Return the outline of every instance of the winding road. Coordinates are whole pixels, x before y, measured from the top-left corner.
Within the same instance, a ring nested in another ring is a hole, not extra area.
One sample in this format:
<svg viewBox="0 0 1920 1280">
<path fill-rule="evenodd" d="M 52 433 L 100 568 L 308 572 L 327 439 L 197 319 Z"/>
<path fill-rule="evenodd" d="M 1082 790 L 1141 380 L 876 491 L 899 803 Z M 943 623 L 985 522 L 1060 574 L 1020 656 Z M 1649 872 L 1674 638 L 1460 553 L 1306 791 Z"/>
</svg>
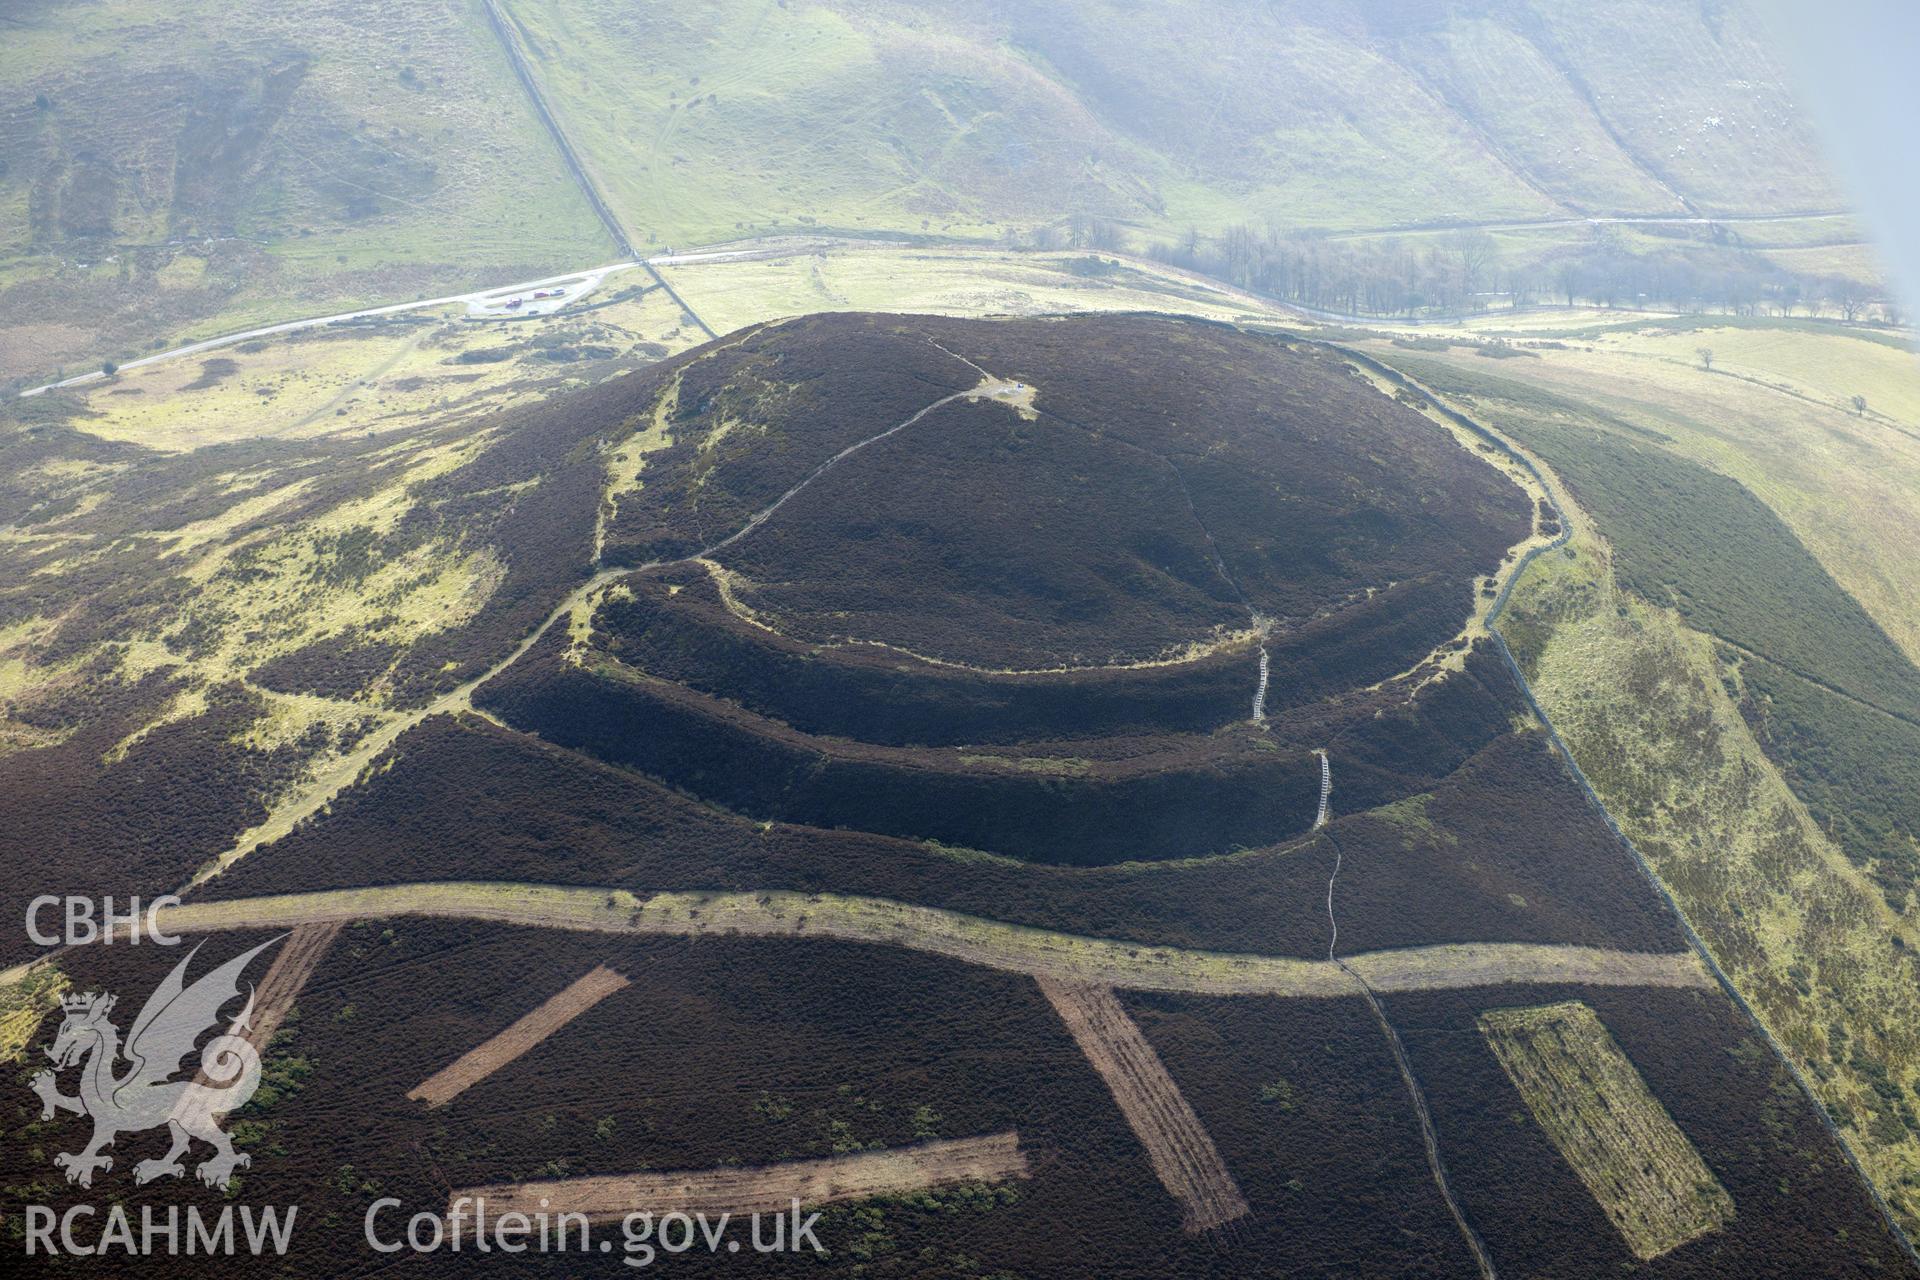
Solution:
<svg viewBox="0 0 1920 1280">
<path fill-rule="evenodd" d="M 125 362 L 117 367 L 122 372 L 194 355 L 247 341 L 336 324 L 462 304 L 485 315 L 496 299 L 503 299 L 517 292 L 556 286 L 575 286 L 569 302 L 584 295 L 608 276 L 640 265 L 629 261 L 512 284 L 450 295 L 301 319 L 230 333 Z M 103 380 L 107 376 L 102 370 L 96 370 L 32 388 L 20 393 L 23 398 Z M 583 280 L 592 282 L 585 288 L 578 287 Z"/>
<path fill-rule="evenodd" d="M 549 315 L 587 296 L 609 277 L 627 270 L 762 258 L 778 255 L 779 249 L 745 249 L 660 255 L 643 259 L 622 261 L 572 272 L 461 293 L 304 318 L 221 335 L 121 363 L 116 371 L 125 372 L 155 364 L 188 357 L 245 342 L 332 325 L 459 305 L 467 306 L 469 318 L 481 319 Z M 48 392 L 103 381 L 107 376 L 99 369 L 21 391 L 21 398 L 43 395 Z M 559 287 L 561 297 L 511 312 L 501 305 L 515 295 Z"/>
</svg>

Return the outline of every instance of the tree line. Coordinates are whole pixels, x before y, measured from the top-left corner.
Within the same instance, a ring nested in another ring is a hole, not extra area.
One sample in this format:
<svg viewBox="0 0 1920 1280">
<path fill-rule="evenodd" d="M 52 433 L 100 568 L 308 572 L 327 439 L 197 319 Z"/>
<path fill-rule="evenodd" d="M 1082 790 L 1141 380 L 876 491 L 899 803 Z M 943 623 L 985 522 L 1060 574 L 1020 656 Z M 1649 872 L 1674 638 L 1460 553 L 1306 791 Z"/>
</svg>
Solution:
<svg viewBox="0 0 1920 1280">
<path fill-rule="evenodd" d="M 1695 251 L 1635 252 L 1611 228 L 1599 227 L 1590 242 L 1524 261 L 1503 253 L 1500 243 L 1485 230 L 1461 229 L 1441 235 L 1355 239 L 1238 224 L 1210 236 L 1191 228 L 1172 241 L 1152 241 L 1143 248 L 1146 257 L 1306 308 L 1353 316 L 1458 315 L 1502 307 L 1591 306 L 1723 313 L 1740 316 L 1833 315 L 1851 323 L 1874 317 L 1898 324 L 1900 313 L 1878 290 L 1845 277 L 1801 275 L 1725 245 L 1703 246 Z M 1121 252 L 1133 247 L 1121 225 L 1111 220 L 1081 213 L 1061 224 L 1037 228 L 1019 237 L 1020 247 Z"/>
</svg>

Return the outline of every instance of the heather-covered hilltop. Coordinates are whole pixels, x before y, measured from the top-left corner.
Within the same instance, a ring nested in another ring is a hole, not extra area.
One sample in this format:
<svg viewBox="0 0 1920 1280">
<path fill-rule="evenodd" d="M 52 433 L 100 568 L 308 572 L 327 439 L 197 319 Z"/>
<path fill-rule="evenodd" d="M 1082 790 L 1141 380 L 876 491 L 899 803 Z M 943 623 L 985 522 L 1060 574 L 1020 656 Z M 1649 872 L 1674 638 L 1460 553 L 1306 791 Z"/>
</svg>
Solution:
<svg viewBox="0 0 1920 1280">
<path fill-rule="evenodd" d="M 1528 550 L 1553 544 L 1561 515 L 1510 454 L 1338 349 L 1160 316 L 978 322 L 856 314 L 755 327 L 637 374 L 489 420 L 499 439 L 565 445 L 564 465 L 599 469 L 598 500 L 567 518 L 582 550 L 539 560 L 547 622 L 464 682 L 430 695 L 350 780 L 200 886 L 173 919 L 184 930 L 293 929 L 313 963 L 297 1035 L 309 1086 L 282 1095 L 267 1123 L 291 1157 L 277 1171 L 352 1226 L 356 1192 L 304 1151 L 385 1171 L 393 1193 L 428 1201 L 465 1187 L 580 1206 L 658 1193 L 665 1170 L 712 1205 L 739 1205 L 817 1172 L 891 1197 L 827 1210 L 831 1269 L 918 1275 L 920 1258 L 1075 1277 L 1293 1275 L 1313 1266 L 1436 1277 L 1512 1265 L 1551 1275 L 1898 1275 L 1904 1257 L 1828 1129 L 1556 754 L 1485 628 L 1487 608 Z M 74 980 L 103 982 L 142 957 L 77 953 Z M 345 1145 L 318 1132 L 346 1105 L 380 1121 Z"/>
</svg>

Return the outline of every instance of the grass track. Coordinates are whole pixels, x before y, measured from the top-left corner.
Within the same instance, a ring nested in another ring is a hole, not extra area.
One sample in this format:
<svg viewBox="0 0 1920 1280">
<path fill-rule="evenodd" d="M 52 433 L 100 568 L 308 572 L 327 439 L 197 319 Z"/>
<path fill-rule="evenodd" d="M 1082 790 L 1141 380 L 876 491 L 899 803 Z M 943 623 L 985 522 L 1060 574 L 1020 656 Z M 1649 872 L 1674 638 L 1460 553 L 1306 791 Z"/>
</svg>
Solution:
<svg viewBox="0 0 1920 1280">
<path fill-rule="evenodd" d="M 583 1213 L 591 1221 L 617 1220 L 632 1212 L 720 1215 L 786 1211 L 795 1200 L 807 1207 L 913 1192 L 964 1182 L 999 1182 L 1028 1176 L 1027 1162 L 1014 1131 L 971 1138 L 933 1141 L 915 1146 L 753 1167 L 638 1173 L 503 1184 L 452 1190 L 449 1207 L 463 1197 L 484 1201 L 495 1221 L 503 1213 Z"/>
<path fill-rule="evenodd" d="M 280 927 L 323 921 L 423 916 L 616 934 L 694 937 L 810 937 L 901 946 L 995 969 L 1143 990 L 1204 994 L 1333 997 L 1359 994 L 1354 978 L 1330 961 L 1147 946 L 1039 929 L 877 898 L 787 891 L 656 894 L 643 899 L 622 890 L 485 882 L 447 882 L 189 903 L 163 911 L 159 923 L 168 931 L 199 932 Z M 1692 953 L 1643 953 L 1574 946 L 1489 942 L 1380 950 L 1342 958 L 1345 966 L 1378 991 L 1430 990 L 1515 983 L 1710 988 L 1713 982 Z"/>
<path fill-rule="evenodd" d="M 1145 1149 L 1156 1176 L 1181 1207 L 1183 1228 L 1189 1233 L 1209 1232 L 1252 1212 L 1212 1138 L 1133 1019 L 1125 1011 L 1110 988 L 1041 977 L 1038 985 L 1106 1085 L 1126 1120 Z"/>
<path fill-rule="evenodd" d="M 628 977 L 600 964 L 520 1018 L 408 1092 L 407 1098 L 424 1101 L 431 1107 L 439 1107 L 524 1054 L 610 996 L 630 985 Z"/>
</svg>

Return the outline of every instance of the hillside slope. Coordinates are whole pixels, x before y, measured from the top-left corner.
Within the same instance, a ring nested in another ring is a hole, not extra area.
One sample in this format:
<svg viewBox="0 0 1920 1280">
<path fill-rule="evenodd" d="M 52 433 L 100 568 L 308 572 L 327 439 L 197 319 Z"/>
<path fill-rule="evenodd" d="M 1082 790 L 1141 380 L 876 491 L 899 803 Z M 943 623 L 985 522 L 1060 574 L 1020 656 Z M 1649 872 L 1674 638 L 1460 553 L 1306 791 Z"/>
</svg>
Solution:
<svg viewBox="0 0 1920 1280">
<path fill-rule="evenodd" d="M 825 1275 L 925 1274 L 920 1260 L 966 1256 L 969 1275 L 1028 1271 L 1075 1280 L 1280 1276 L 1525 1274 L 1879 1278 L 1914 1274 L 1838 1144 L 1553 748 L 1483 626 L 1501 583 L 1563 527 L 1513 460 L 1320 343 L 1158 315 L 971 320 L 850 313 L 761 324 L 638 370 L 490 413 L 453 410 L 408 428 L 204 443 L 163 456 L 73 429 L 62 397 L 30 400 L 10 435 L 9 555 L 28 584 L 0 602 L 43 679 L 0 777 L 11 892 L 109 882 L 150 892 L 201 869 L 166 926 L 238 936 L 293 926 L 306 986 L 274 967 L 260 987 L 282 1034 L 264 1047 L 274 1091 L 249 1112 L 247 1194 L 314 1208 L 298 1266 L 327 1273 L 364 1254 L 368 1183 L 404 1203 L 443 1204 L 451 1187 L 515 1183 L 568 1212 L 607 1180 L 917 1156 L 934 1140 L 998 1138 L 1023 1157 L 1013 1184 L 864 1204 L 822 1223 Z M 41 990 L 150 990 L 163 949 L 95 946 L 62 953 Z M 65 1205 L 86 1190 L 42 1186 L 50 1129 L 9 1118 L 0 1183 Z M 444 1252 L 421 1274 L 492 1275 L 511 1265 Z M 15 999 L 11 1053 L 40 1041 L 36 1012 Z M 451 1067 L 465 1087 L 427 1107 L 421 1089 Z M 132 1187 L 134 1208 L 180 1189 Z"/>
<path fill-rule="evenodd" d="M 355 302 L 456 291 L 604 261 L 613 250 L 521 93 L 485 18 L 462 0 L 442 0 L 398 10 L 351 0 L 314 0 L 291 6 L 148 5 L 105 0 L 83 5 L 8 5 L 0 61 L 0 376 L 53 367 L 98 350 L 121 354 L 218 314 L 222 324 L 346 309 Z"/>
<path fill-rule="evenodd" d="M 1142 244 L 1247 228 L 1343 232 L 1458 224 L 1576 224 L 1538 229 L 1578 240 L 1584 216 L 1756 218 L 1839 209 L 1808 129 L 1744 5 L 1662 0 L 1452 2 L 1333 0 L 1281 7 L 1226 0 L 1170 8 L 1100 0 L 727 0 L 693 9 L 591 0 L 443 0 L 397 12 L 349 0 L 222 12 L 203 1 L 160 14 L 130 0 L 11 7 L 0 57 L 0 378 L 52 371 L 197 332 L 583 267 L 615 250 L 512 69 L 521 60 L 627 239 L 643 250 L 805 229 L 987 241 L 1070 225 Z M 1657 239 L 1618 241 L 1638 253 L 1675 250 Z M 1700 236 L 1700 226 L 1644 229 Z"/>
<path fill-rule="evenodd" d="M 681 244 L 798 225 L 975 235 L 1088 213 L 1164 234 L 1244 223 L 1337 229 L 1555 218 L 1589 214 L 1746 216 L 1836 208 L 1811 139 L 1749 13 L 1736 6 L 1633 0 L 1593 8 L 1538 0 L 1482 5 L 1339 0 L 1281 8 L 1230 0 L 1176 9 L 1092 0 L 1017 5 L 936 0 L 763 4 L 742 0 L 700 9 L 501 0 L 544 87 L 637 241 Z"/>
<path fill-rule="evenodd" d="M 1920 952 L 1920 730 L 1915 729 L 1920 673 L 1881 626 L 1898 614 L 1864 609 L 1835 578 L 1861 573 L 1766 505 L 1792 513 L 1793 468 L 1755 469 L 1738 427 L 1748 384 L 1717 374 L 1697 396 L 1669 395 L 1657 418 L 1625 396 L 1583 402 L 1542 388 L 1541 360 L 1509 360 L 1499 376 L 1394 351 L 1396 361 L 1538 454 L 1581 508 L 1570 554 L 1541 561 L 1524 576 L 1500 625 L 1541 701 L 1614 817 L 1645 853 L 1727 972 L 1812 1080 L 1829 1112 L 1909 1230 L 1920 1223 L 1920 972 L 1913 957 Z M 1763 435 L 1812 455 L 1844 435 L 1769 405 Z M 1827 498 L 1826 507 L 1872 513 L 1874 525 L 1897 529 L 1908 504 L 1892 496 L 1870 504 Z M 1888 442 L 1877 449 L 1883 481 L 1900 490 L 1903 451 Z M 1849 484 L 1843 465 L 1826 464 L 1828 484 Z M 1688 444 L 1683 431 L 1714 440 L 1712 450 Z M 1733 476 L 1770 475 L 1752 490 Z"/>
</svg>

